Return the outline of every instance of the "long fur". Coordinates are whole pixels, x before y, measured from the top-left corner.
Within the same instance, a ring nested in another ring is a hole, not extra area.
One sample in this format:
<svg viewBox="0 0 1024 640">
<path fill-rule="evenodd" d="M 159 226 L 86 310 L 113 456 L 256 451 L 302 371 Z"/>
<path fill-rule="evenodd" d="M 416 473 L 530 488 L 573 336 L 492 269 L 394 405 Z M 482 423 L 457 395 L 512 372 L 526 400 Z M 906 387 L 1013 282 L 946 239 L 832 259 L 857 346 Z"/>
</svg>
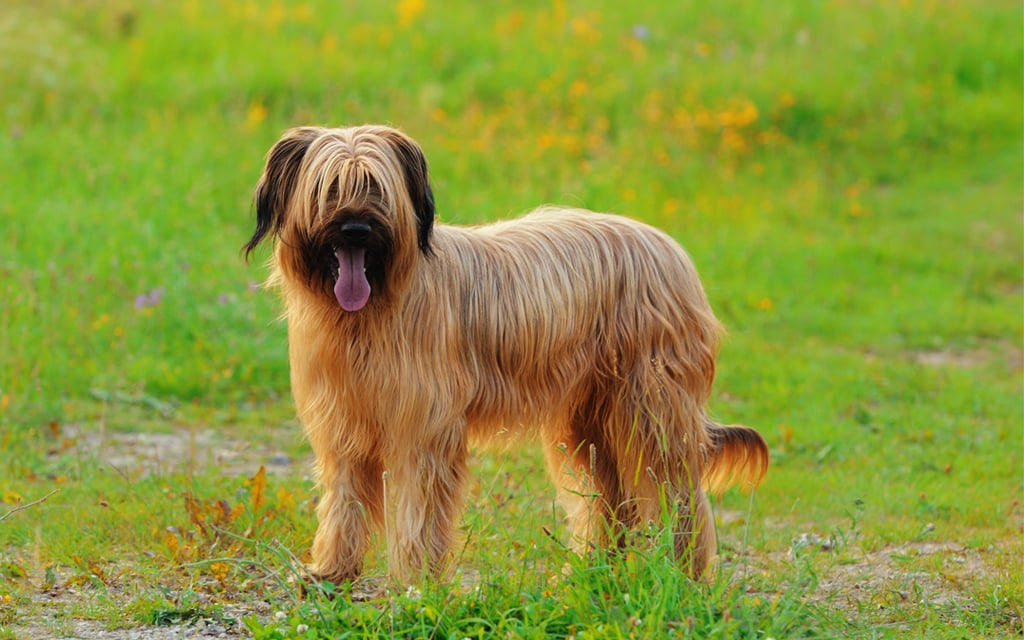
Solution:
<svg viewBox="0 0 1024 640">
<path fill-rule="evenodd" d="M 250 253 L 265 237 L 276 236 L 269 283 L 281 289 L 288 323 L 292 389 L 298 413 L 314 452 L 320 495 L 312 571 L 322 578 L 339 582 L 359 575 L 371 530 L 384 524 L 384 472 L 397 497 L 389 537 L 390 571 L 398 580 L 414 580 L 424 569 L 444 574 L 462 504 L 469 442 L 524 434 L 536 434 L 544 448 L 547 465 L 569 515 L 574 544 L 580 548 L 621 543 L 623 531 L 659 519 L 666 504 L 677 510 L 676 554 L 694 577 L 701 575 L 715 556 L 714 523 L 705 490 L 720 490 L 732 480 L 759 481 L 767 466 L 768 447 L 753 428 L 716 426 L 705 414 L 721 332 L 687 252 L 662 231 L 626 218 L 571 209 L 541 208 L 517 220 L 470 228 L 434 224 L 434 203 L 423 152 L 408 136 L 388 127 L 364 126 L 345 129 L 299 128 L 288 131 L 270 152 L 256 192 L 257 227 L 245 250 Z M 364 308 L 345 312 L 332 290 L 338 267 L 335 249 L 348 243 L 365 249 L 370 296 Z M 371 229 L 367 237 L 354 242 L 341 228 L 354 220 Z"/>
</svg>

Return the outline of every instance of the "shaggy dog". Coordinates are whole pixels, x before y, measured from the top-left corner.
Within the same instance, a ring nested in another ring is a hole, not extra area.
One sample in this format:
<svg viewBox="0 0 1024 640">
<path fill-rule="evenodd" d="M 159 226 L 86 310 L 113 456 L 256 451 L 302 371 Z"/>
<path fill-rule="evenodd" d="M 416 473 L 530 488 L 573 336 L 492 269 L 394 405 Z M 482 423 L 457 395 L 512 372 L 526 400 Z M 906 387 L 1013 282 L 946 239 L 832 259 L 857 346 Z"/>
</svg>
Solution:
<svg viewBox="0 0 1024 640">
<path fill-rule="evenodd" d="M 688 254 L 667 234 L 625 217 L 546 207 L 513 221 L 468 228 L 435 224 L 435 208 L 423 151 L 411 138 L 387 126 L 362 126 L 340 129 L 305 127 L 288 130 L 270 151 L 256 193 L 256 230 L 244 249 L 248 256 L 265 237 L 275 237 L 269 283 L 281 290 L 288 325 L 292 391 L 302 425 L 314 451 L 320 497 L 311 571 L 319 578 L 339 582 L 359 576 L 371 529 L 388 523 L 389 572 L 402 582 L 446 572 L 467 478 L 467 448 L 470 442 L 526 433 L 538 435 L 577 549 L 622 544 L 625 531 L 672 517 L 676 556 L 694 578 L 703 574 L 716 554 L 716 534 L 706 490 L 720 490 L 737 480 L 756 485 L 768 466 L 768 448 L 759 434 L 749 427 L 715 425 L 706 414 L 721 331 Z M 385 491 L 394 492 L 394 508 L 386 514 Z"/>
</svg>

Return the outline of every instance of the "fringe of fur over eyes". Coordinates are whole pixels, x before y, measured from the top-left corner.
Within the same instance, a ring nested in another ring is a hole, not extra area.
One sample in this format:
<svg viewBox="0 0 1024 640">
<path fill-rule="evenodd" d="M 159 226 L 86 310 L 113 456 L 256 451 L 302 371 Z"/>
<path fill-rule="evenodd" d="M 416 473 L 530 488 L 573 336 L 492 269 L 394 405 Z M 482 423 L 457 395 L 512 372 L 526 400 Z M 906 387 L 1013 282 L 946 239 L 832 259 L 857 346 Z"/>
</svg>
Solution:
<svg viewBox="0 0 1024 640">
<path fill-rule="evenodd" d="M 339 582 L 359 576 L 372 529 L 387 529 L 390 574 L 411 582 L 424 571 L 447 572 L 466 485 L 468 443 L 530 434 L 541 443 L 550 474 L 568 514 L 574 547 L 624 544 L 626 531 L 672 517 L 678 561 L 695 577 L 705 573 L 716 555 L 715 529 L 706 491 L 720 491 L 730 484 L 756 485 L 767 470 L 768 448 L 759 434 L 750 427 L 717 425 L 706 414 L 721 331 L 689 255 L 667 234 L 628 218 L 573 209 L 544 207 L 518 219 L 474 228 L 437 224 L 426 161 L 419 145 L 399 131 L 380 125 L 341 129 L 307 127 L 290 130 L 272 147 L 256 193 L 257 227 L 245 250 L 251 252 L 265 237 L 275 238 L 269 283 L 281 290 L 288 326 L 292 389 L 300 419 L 315 454 L 320 497 L 311 571 L 319 577 Z"/>
</svg>

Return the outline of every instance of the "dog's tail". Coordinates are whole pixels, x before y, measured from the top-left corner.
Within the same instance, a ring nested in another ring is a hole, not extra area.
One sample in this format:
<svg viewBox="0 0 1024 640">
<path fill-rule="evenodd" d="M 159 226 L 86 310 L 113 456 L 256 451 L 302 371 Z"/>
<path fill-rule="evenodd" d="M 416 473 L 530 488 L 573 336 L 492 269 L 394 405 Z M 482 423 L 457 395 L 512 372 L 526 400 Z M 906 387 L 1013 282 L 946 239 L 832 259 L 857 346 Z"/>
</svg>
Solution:
<svg viewBox="0 0 1024 640">
<path fill-rule="evenodd" d="M 739 425 L 720 425 L 705 418 L 705 424 L 711 443 L 707 453 L 706 466 L 703 479 L 703 488 L 718 495 L 732 485 L 739 484 L 744 488 L 753 489 L 759 484 L 767 471 L 770 456 L 767 443 L 757 431 L 750 427 Z"/>
</svg>

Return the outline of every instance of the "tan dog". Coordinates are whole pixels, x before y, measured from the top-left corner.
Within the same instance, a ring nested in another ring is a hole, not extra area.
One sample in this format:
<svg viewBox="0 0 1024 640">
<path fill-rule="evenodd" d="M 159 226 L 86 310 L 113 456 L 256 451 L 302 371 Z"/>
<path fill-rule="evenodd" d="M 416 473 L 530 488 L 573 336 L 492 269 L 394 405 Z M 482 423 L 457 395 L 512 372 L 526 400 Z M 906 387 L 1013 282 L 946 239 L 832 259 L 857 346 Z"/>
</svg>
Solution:
<svg viewBox="0 0 1024 640">
<path fill-rule="evenodd" d="M 690 258 L 666 233 L 624 217 L 546 207 L 517 220 L 471 228 L 437 225 L 425 157 L 417 144 L 399 131 L 379 125 L 340 129 L 300 127 L 286 132 L 270 151 L 256 192 L 257 228 L 245 248 L 248 255 L 267 235 L 276 237 L 269 282 L 282 291 L 288 324 L 292 390 L 300 419 L 314 451 L 320 496 L 312 571 L 319 577 L 339 583 L 360 574 L 371 526 L 380 528 L 388 517 L 390 573 L 403 582 L 416 579 L 424 568 L 444 574 L 467 483 L 467 444 L 505 434 L 537 433 L 544 447 L 548 468 L 567 509 L 576 546 L 622 544 L 624 530 L 662 519 L 666 505 L 674 512 L 676 554 L 692 576 L 700 576 L 717 553 L 714 524 L 705 489 L 720 490 L 736 479 L 756 485 L 768 466 L 768 448 L 759 434 L 748 427 L 715 425 L 706 415 L 720 331 Z M 395 513 L 385 514 L 384 472 L 395 495 Z"/>
</svg>

